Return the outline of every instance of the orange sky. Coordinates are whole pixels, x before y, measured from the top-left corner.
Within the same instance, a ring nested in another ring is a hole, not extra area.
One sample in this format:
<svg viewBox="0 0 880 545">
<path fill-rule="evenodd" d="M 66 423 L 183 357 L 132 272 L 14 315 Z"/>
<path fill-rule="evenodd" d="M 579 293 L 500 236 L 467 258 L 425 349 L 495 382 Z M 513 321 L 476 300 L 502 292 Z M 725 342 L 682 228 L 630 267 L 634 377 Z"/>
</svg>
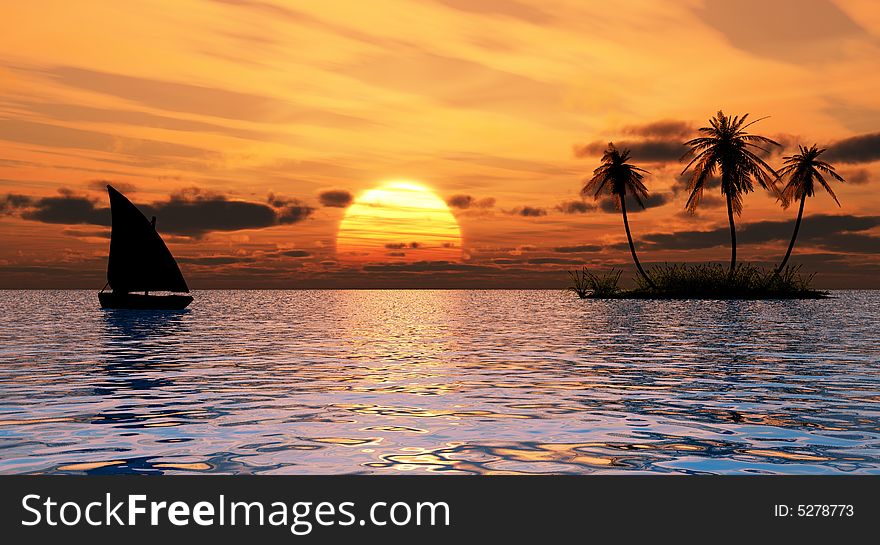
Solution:
<svg viewBox="0 0 880 545">
<path fill-rule="evenodd" d="M 810 200 L 793 262 L 818 273 L 817 284 L 830 287 L 880 287 L 880 198 L 875 191 L 880 165 L 880 7 L 872 0 L 727 0 L 593 2 L 586 0 L 394 0 L 298 2 L 275 0 L 29 1 L 0 6 L 0 245 L 0 287 L 102 287 L 108 246 L 106 181 L 158 215 L 158 226 L 192 287 L 565 287 L 565 270 L 581 265 L 630 267 L 620 217 L 601 202 L 582 204 L 577 193 L 610 139 L 631 145 L 635 162 L 654 173 L 645 181 L 654 195 L 651 208 L 630 217 L 643 262 L 727 260 L 726 216 L 714 192 L 695 218 L 684 214 L 677 146 L 718 110 L 770 117 L 752 128 L 793 148 L 797 143 L 831 145 L 840 172 L 851 182 L 836 188 L 842 209 L 823 193 Z M 408 180 L 428 187 L 450 205 L 463 237 L 456 252 L 432 253 L 409 240 L 387 244 L 388 255 L 350 261 L 336 254 L 336 234 L 350 199 L 392 180 Z M 740 258 L 773 263 L 783 254 L 796 209 L 781 210 L 772 198 L 760 192 L 745 197 Z"/>
</svg>

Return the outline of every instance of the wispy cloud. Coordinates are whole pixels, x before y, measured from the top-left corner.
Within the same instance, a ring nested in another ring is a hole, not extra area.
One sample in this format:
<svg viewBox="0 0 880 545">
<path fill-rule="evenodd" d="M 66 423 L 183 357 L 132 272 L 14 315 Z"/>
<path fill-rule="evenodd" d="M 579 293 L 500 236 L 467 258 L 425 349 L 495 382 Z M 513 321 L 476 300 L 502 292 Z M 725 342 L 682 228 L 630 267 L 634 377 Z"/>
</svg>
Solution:
<svg viewBox="0 0 880 545">
<path fill-rule="evenodd" d="M 553 22 L 557 19 L 552 13 L 538 6 L 515 0 L 482 0 L 478 2 L 467 0 L 429 0 L 442 5 L 471 14 L 508 17 L 529 23 L 540 24 L 548 24 Z"/>
<path fill-rule="evenodd" d="M 194 114 L 227 119 L 263 122 L 295 122 L 313 125 L 336 127 L 364 126 L 371 123 L 358 117 L 325 109 L 305 106 L 274 97 L 215 87 L 148 78 L 69 66 L 57 66 L 43 70 L 45 75 L 60 84 L 75 88 L 109 95 L 167 111 Z"/>
</svg>

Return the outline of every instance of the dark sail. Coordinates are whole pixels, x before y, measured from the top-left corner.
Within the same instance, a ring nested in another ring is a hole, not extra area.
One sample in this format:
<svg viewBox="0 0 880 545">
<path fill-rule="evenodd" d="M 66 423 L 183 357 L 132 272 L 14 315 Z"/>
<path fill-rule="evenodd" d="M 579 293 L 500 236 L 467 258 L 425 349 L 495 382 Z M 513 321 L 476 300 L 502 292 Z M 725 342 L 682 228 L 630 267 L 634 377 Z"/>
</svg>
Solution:
<svg viewBox="0 0 880 545">
<path fill-rule="evenodd" d="M 158 291 L 189 292 L 188 287 L 175 260 L 152 224 L 129 200 L 108 184 L 111 209 L 112 223 L 107 279 L 114 292 Z"/>
</svg>

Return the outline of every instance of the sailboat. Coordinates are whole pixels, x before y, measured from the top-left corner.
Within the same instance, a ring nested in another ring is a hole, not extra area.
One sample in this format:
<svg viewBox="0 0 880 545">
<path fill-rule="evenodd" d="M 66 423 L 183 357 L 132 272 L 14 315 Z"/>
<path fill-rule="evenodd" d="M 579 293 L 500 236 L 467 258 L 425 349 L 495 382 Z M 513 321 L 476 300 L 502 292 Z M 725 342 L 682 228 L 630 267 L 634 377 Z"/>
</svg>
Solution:
<svg viewBox="0 0 880 545">
<path fill-rule="evenodd" d="M 149 291 L 178 292 L 188 293 L 189 289 L 177 263 L 157 231 L 155 215 L 151 221 L 130 201 L 112 186 L 108 185 L 112 223 L 107 278 L 108 282 L 98 295 L 102 308 L 172 310 L 186 308 L 194 299 L 189 295 L 176 294 L 160 295 L 151 295 Z M 112 291 L 104 291 L 109 286 Z"/>
</svg>

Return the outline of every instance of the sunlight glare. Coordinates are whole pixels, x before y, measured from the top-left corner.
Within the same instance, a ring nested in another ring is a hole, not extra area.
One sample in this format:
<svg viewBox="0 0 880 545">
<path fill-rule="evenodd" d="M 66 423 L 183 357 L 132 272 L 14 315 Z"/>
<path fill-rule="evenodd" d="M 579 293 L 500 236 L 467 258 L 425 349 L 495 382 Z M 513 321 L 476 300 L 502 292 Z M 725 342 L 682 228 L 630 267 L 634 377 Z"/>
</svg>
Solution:
<svg viewBox="0 0 880 545">
<path fill-rule="evenodd" d="M 398 180 L 388 182 L 377 188 L 369 190 L 360 195 L 347 210 L 339 228 L 337 239 L 337 255 L 340 259 L 365 262 L 372 261 L 410 262 L 423 261 L 458 261 L 461 256 L 461 233 L 457 222 L 446 203 L 428 187 L 409 181 Z"/>
</svg>

